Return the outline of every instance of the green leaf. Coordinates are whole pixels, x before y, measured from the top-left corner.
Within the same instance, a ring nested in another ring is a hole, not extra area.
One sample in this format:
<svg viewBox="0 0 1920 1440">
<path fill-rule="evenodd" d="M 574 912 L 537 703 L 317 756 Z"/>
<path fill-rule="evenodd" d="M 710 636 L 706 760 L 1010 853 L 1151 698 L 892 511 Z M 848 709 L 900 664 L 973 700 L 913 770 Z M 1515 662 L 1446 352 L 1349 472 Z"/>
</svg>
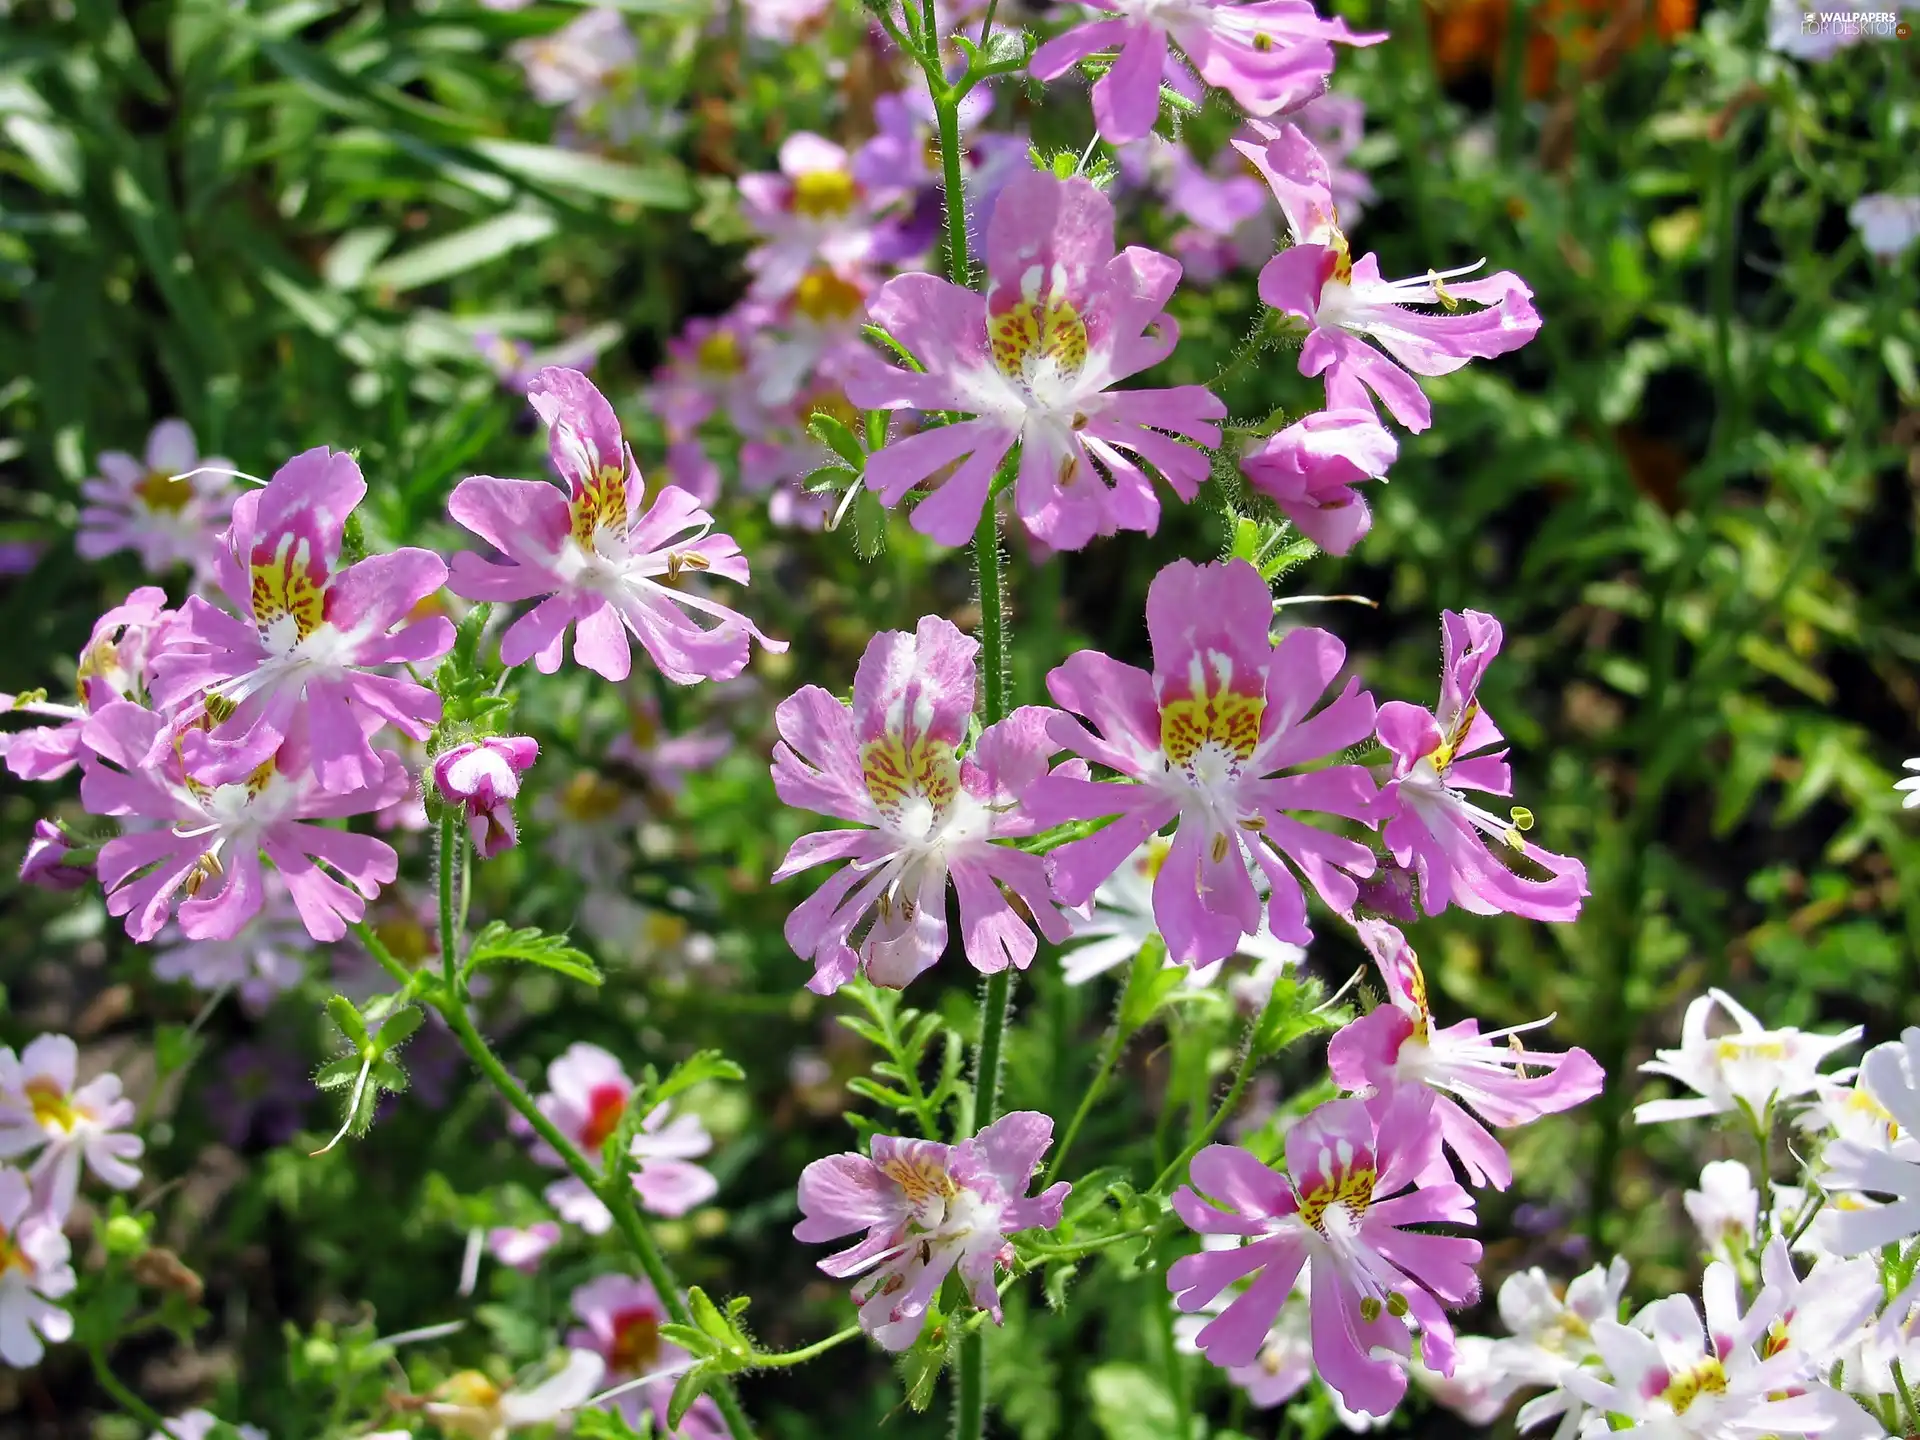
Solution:
<svg viewBox="0 0 1920 1440">
<path fill-rule="evenodd" d="M 866 454 L 850 429 L 836 417 L 824 412 L 815 412 L 808 418 L 806 427 L 810 435 L 844 459 L 857 475 L 864 470 Z"/>
<path fill-rule="evenodd" d="M 400 1045 L 416 1031 L 424 1020 L 424 1011 L 418 1007 L 409 1005 L 397 1010 L 383 1021 L 373 1039 L 374 1045 L 383 1053 Z"/>
<path fill-rule="evenodd" d="M 510 211 L 414 248 L 369 269 L 363 282 L 366 286 L 402 292 L 471 271 L 526 246 L 548 239 L 559 227 L 554 215 L 542 209 L 525 208 Z"/>
<path fill-rule="evenodd" d="M 541 184 L 557 186 L 654 209 L 690 209 L 694 193 L 683 169 L 666 163 L 643 167 L 552 146 L 483 138 L 472 142 L 472 150 L 511 174 Z"/>
<path fill-rule="evenodd" d="M 687 1412 L 717 1376 L 718 1370 L 709 1362 L 701 1362 L 685 1373 L 676 1384 L 671 1396 L 668 1411 L 668 1426 L 677 1431 Z"/>
<path fill-rule="evenodd" d="M 1170 1395 L 1158 1379 L 1141 1367 L 1119 1362 L 1096 1367 L 1087 1378 L 1094 1422 L 1106 1440 L 1172 1440 L 1180 1431 L 1178 1412 Z"/>
<path fill-rule="evenodd" d="M 1165 942 L 1154 934 L 1141 947 L 1131 967 L 1118 1011 L 1118 1024 L 1122 1036 L 1130 1036 L 1145 1026 L 1168 997 L 1180 988 L 1188 972 L 1185 968 L 1167 965 Z"/>
<path fill-rule="evenodd" d="M 908 1405 L 917 1413 L 925 1413 L 931 1405 L 936 1384 L 947 1360 L 948 1348 L 942 1327 L 928 1324 L 914 1346 L 900 1362 Z"/>
<path fill-rule="evenodd" d="M 589 985 L 599 986 L 604 980 L 591 957 L 568 943 L 568 937 L 547 935 L 536 928 L 513 929 L 501 921 L 492 921 L 474 939 L 466 959 L 466 969 L 470 972 L 486 964 L 505 963 L 527 963 L 550 969 Z"/>
<path fill-rule="evenodd" d="M 885 550 L 888 528 L 888 512 L 876 493 L 864 489 L 854 502 L 853 513 L 854 522 L 853 533 L 855 553 L 863 560 L 872 562 Z"/>
<path fill-rule="evenodd" d="M 336 994 L 325 1001 L 325 1011 L 346 1039 L 357 1051 L 368 1044 L 368 1035 L 363 1021 L 356 1007 L 346 997 Z"/>
<path fill-rule="evenodd" d="M 648 1098 L 655 1105 L 675 1098 L 695 1086 L 709 1082 L 738 1082 L 745 1078 L 745 1070 L 718 1050 L 703 1050 L 676 1065 L 663 1080 L 649 1089 Z"/>
</svg>

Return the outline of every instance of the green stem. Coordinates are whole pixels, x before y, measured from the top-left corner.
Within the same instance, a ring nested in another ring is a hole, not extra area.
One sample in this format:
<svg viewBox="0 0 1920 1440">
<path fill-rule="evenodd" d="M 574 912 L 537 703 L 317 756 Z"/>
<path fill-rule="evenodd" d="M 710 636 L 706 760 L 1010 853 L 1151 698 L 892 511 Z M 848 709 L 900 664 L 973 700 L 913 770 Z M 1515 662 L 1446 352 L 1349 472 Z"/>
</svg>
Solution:
<svg viewBox="0 0 1920 1440">
<path fill-rule="evenodd" d="M 96 1346 L 90 1346 L 88 1351 L 96 1381 L 118 1406 L 151 1431 L 164 1436 L 170 1433 L 164 1418 L 123 1383 L 111 1370 L 102 1351 Z"/>
<path fill-rule="evenodd" d="M 1255 1069 L 1254 1053 L 1250 1038 L 1228 1092 L 1197 1135 L 1155 1180 L 1150 1193 L 1159 1194 L 1184 1171 L 1195 1155 L 1210 1142 L 1221 1126 L 1238 1105 Z"/>
<path fill-rule="evenodd" d="M 1117 1023 L 1109 1030 L 1106 1044 L 1097 1069 L 1056 1149 L 1043 1181 L 1043 1187 L 1058 1177 L 1079 1131 L 1112 1074 L 1124 1049 L 1126 1039 Z"/>
<path fill-rule="evenodd" d="M 813 1344 L 792 1351 L 769 1354 L 754 1354 L 748 1368 L 784 1368 L 801 1364 L 829 1351 L 850 1340 L 858 1338 L 863 1332 L 857 1323 Z"/>
<path fill-rule="evenodd" d="M 444 982 L 450 999 L 458 1002 L 464 991 L 459 981 L 457 949 L 459 939 L 454 898 L 454 877 L 456 869 L 456 854 L 464 839 L 458 807 L 446 806 L 440 820 L 438 859 L 438 923 Z"/>
<path fill-rule="evenodd" d="M 955 1387 L 953 1432 L 957 1440 L 979 1440 L 985 1433 L 985 1378 L 986 1364 L 984 1335 L 976 1330 L 969 1330 L 961 1337 L 955 1371 Z"/>
<path fill-rule="evenodd" d="M 675 1322 L 689 1327 L 695 1323 L 677 1280 L 635 1204 L 626 1177 L 605 1175 L 541 1110 L 475 1028 L 466 1007 L 454 957 L 458 941 L 453 904 L 453 880 L 458 850 L 464 837 L 457 810 L 449 809 L 442 821 L 439 857 L 439 926 L 446 983 L 432 999 L 465 1052 L 507 1102 L 561 1158 L 569 1170 L 608 1208 L 618 1229 Z M 731 1386 L 722 1379 L 709 1388 L 733 1440 L 751 1440 L 753 1430 Z M 397 966 L 389 954 L 382 963 Z"/>
</svg>

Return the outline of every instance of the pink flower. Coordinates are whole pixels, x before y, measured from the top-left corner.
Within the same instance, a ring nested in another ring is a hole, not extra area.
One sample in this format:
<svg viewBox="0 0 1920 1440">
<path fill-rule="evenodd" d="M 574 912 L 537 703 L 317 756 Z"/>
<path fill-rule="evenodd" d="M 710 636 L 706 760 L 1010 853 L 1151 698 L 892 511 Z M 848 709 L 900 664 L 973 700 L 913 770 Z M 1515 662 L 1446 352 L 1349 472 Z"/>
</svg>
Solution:
<svg viewBox="0 0 1920 1440">
<path fill-rule="evenodd" d="M 1344 1090 L 1384 1092 L 1401 1085 L 1424 1085 L 1436 1092 L 1433 1109 L 1443 1145 L 1461 1162 L 1470 1184 L 1505 1189 L 1513 1179 L 1508 1157 L 1486 1125 L 1515 1126 L 1572 1108 L 1600 1093 L 1606 1075 L 1582 1048 L 1556 1053 L 1528 1050 L 1519 1045 L 1518 1034 L 1548 1021 L 1482 1035 L 1476 1019 L 1436 1028 L 1428 1005 L 1426 984 L 1416 953 L 1397 929 L 1383 921 L 1361 921 L 1357 928 L 1378 966 L 1390 1000 L 1350 1023 L 1329 1043 L 1328 1060 L 1335 1080 Z"/>
<path fill-rule="evenodd" d="M 817 966 L 808 988 L 827 995 L 861 971 L 876 984 L 898 989 L 938 961 L 947 943 L 948 881 L 957 893 L 965 956 L 982 973 L 1028 967 L 1038 947 L 1034 934 L 1000 889 L 1012 892 L 1051 941 L 1065 941 L 1071 928 L 1050 897 L 1042 858 L 993 842 L 1031 835 L 1037 828 L 1021 808 L 1022 796 L 1046 768 L 1048 710 L 1026 706 L 984 731 L 965 759 L 958 754 L 974 707 L 976 643 L 943 618 L 925 616 L 914 633 L 883 631 L 869 642 L 856 675 L 851 708 L 817 686 L 805 686 L 777 707 L 773 778 L 782 801 L 864 827 L 814 832 L 797 839 L 773 877 L 776 882 L 827 861 L 850 860 L 789 915 L 784 932 L 794 951 Z"/>
<path fill-rule="evenodd" d="M 1117 48 L 1120 56 L 1092 88 L 1093 111 L 1100 136 L 1114 145 L 1137 139 L 1152 130 L 1160 111 L 1160 91 L 1170 43 L 1177 46 L 1205 84 L 1226 90 L 1247 113 L 1264 116 L 1296 107 L 1324 92 L 1334 64 L 1330 41 L 1369 46 L 1386 38 L 1385 34 L 1354 34 L 1341 19 L 1322 20 L 1308 0 L 1258 0 L 1244 5 L 1225 0 L 1086 0 L 1089 7 L 1107 14 L 1071 29 L 1040 46 L 1031 57 L 1029 72 L 1040 81 L 1053 80 L 1090 55 Z"/>
<path fill-rule="evenodd" d="M 0 1047 L 0 1158 L 9 1159 L 40 1152 L 28 1173 L 39 1204 L 61 1218 L 68 1213 L 77 1191 L 82 1164 L 101 1182 L 117 1190 L 128 1190 L 139 1182 L 140 1172 L 131 1162 L 145 1151 L 142 1139 L 128 1130 L 137 1112 L 133 1101 L 123 1096 L 120 1078 L 109 1073 L 78 1083 L 78 1045 L 67 1035 L 45 1033 L 29 1043 L 17 1057 L 11 1047 Z"/>
<path fill-rule="evenodd" d="M 796 1239 L 813 1244 L 867 1231 L 861 1242 L 819 1263 L 820 1270 L 836 1279 L 867 1272 L 853 1290 L 861 1326 L 884 1348 L 896 1352 L 908 1349 L 924 1326 L 927 1309 L 956 1265 L 975 1305 L 1001 1321 L 994 1272 L 1014 1258 L 1007 1236 L 1031 1228 L 1051 1229 L 1059 1223 L 1070 1184 L 1060 1181 L 1031 1198 L 1026 1193 L 1052 1140 L 1053 1121 L 1043 1113 L 1011 1112 L 956 1146 L 877 1135 L 871 1141 L 872 1158 L 848 1152 L 808 1164 L 799 1181 L 798 1204 L 804 1218 L 793 1232 Z"/>
<path fill-rule="evenodd" d="M 1373 855 L 1365 845 L 1308 824 L 1291 812 L 1315 812 L 1368 821 L 1377 795 L 1364 768 L 1345 764 L 1288 776 L 1280 773 L 1336 753 L 1365 739 L 1373 726 L 1375 703 L 1352 679 L 1332 702 L 1314 710 L 1346 661 L 1342 643 L 1323 630 L 1301 628 L 1272 643 L 1272 594 L 1244 559 L 1201 566 L 1182 560 L 1165 567 L 1150 585 L 1146 613 L 1155 666 L 1152 675 L 1097 652 L 1079 651 L 1048 676 L 1049 692 L 1071 716 L 1056 716 L 1047 732 L 1054 743 L 1119 773 L 1128 783 L 1106 785 L 1059 769 L 1034 787 L 1026 802 L 1037 827 L 1118 814 L 1112 824 L 1051 852 L 1054 890 L 1065 904 L 1082 905 L 1143 841 L 1172 821 L 1178 825 L 1154 883 L 1154 913 L 1173 960 L 1198 967 L 1225 958 L 1260 927 L 1262 906 L 1248 866 L 1258 865 L 1271 885 L 1265 912 L 1275 940 L 1302 945 L 1312 938 L 1296 867 L 1336 912 L 1352 909 L 1356 877 L 1372 873 Z"/>
<path fill-rule="evenodd" d="M 987 503 L 992 480 L 1013 445 L 1021 446 L 1013 506 L 1031 533 L 1055 549 L 1078 549 L 1097 535 L 1157 528 L 1160 505 L 1141 461 L 1157 470 L 1183 499 L 1191 500 L 1209 471 L 1206 455 L 1162 432 L 1217 446 L 1225 406 L 1203 386 L 1116 391 L 1115 383 L 1163 361 L 1175 346 L 1179 329 L 1163 308 L 1180 278 L 1180 265 L 1165 255 L 1133 246 L 1115 255 L 1113 204 L 1088 182 L 1027 171 L 1010 182 L 989 226 L 986 247 L 989 290 L 985 297 L 931 275 L 909 273 L 886 283 L 869 315 L 925 367 L 925 374 L 894 367 L 870 354 L 846 390 L 855 405 L 869 409 L 950 410 L 976 417 L 899 438 L 868 459 L 867 482 L 891 506 L 917 485 L 947 474 L 913 510 L 913 526 L 944 544 L 965 544 Z"/>
<path fill-rule="evenodd" d="M 648 397 L 650 407 L 660 416 L 670 440 L 680 444 L 694 439 L 700 426 L 718 411 L 739 429 L 748 430 L 759 404 L 749 365 L 756 337 L 772 321 L 772 307 L 749 301 L 720 317 L 690 318 L 679 336 L 667 342 L 667 359 L 654 373 Z"/>
<path fill-rule="evenodd" d="M 707 727 L 680 736 L 663 733 L 659 702 L 650 694 L 630 694 L 627 698 L 628 728 L 606 745 L 605 756 L 637 771 L 654 791 L 669 797 L 678 796 L 688 775 L 709 769 L 734 748 L 733 736 L 724 729 Z"/>
<path fill-rule="evenodd" d="M 587 111 L 608 93 L 609 83 L 619 70 L 638 61 L 638 45 L 624 17 L 613 8 L 594 8 L 585 11 L 551 34 L 515 41 L 507 53 L 523 67 L 529 91 L 542 105 L 565 105 L 575 114 Z"/>
<path fill-rule="evenodd" d="M 52 891 L 68 891 L 84 887 L 92 881 L 92 871 L 87 867 L 70 863 L 66 858 L 71 852 L 65 834 L 57 823 L 47 819 L 37 820 L 19 871 L 20 883 Z"/>
<path fill-rule="evenodd" d="M 157 936 L 184 890 L 178 924 L 188 939 L 232 939 L 261 910 L 265 899 L 263 855 L 281 875 L 308 933 L 319 942 L 338 941 L 398 871 L 394 849 L 374 838 L 308 822 L 366 813 L 391 802 L 409 782 L 403 765 L 389 757 L 371 785 L 336 793 L 325 792 L 309 772 L 304 734 L 296 730 L 278 754 L 242 781 L 210 786 L 189 777 L 164 747 L 166 727 L 158 715 L 122 701 L 102 709 L 87 724 L 86 743 L 99 759 L 87 762 L 80 795 L 90 813 L 161 823 L 110 840 L 100 853 L 99 868 L 110 914 L 127 916 L 126 933 L 142 943 Z M 163 758 L 157 766 L 147 760 L 159 741 Z"/>
<path fill-rule="evenodd" d="M 575 1042 L 547 1068 L 549 1090 L 535 1098 L 540 1110 L 599 1168 L 605 1140 L 619 1128 L 635 1087 L 614 1055 L 588 1042 Z M 689 1161 L 711 1150 L 711 1138 L 696 1116 L 673 1114 L 669 1104 L 657 1105 L 643 1120 L 629 1152 L 638 1161 L 630 1179 L 643 1207 L 656 1214 L 679 1217 L 711 1198 L 719 1188 L 710 1173 Z M 578 1178 L 570 1176 L 549 1186 L 545 1196 L 563 1218 L 596 1236 L 609 1230 L 613 1218 L 599 1198 Z M 542 1141 L 535 1141 L 532 1157 L 540 1163 L 559 1168 L 562 1158 Z"/>
<path fill-rule="evenodd" d="M 559 1225 L 550 1221 L 541 1221 L 524 1228 L 494 1227 L 487 1232 L 486 1243 L 489 1251 L 498 1262 L 525 1274 L 537 1273 L 542 1257 L 559 1241 L 562 1231 Z"/>
<path fill-rule="evenodd" d="M 1366 480 L 1383 479 L 1397 455 L 1397 444 L 1362 396 L 1360 405 L 1314 412 L 1289 426 L 1243 457 L 1240 467 L 1253 487 L 1273 500 L 1306 537 L 1332 555 L 1345 556 L 1371 528 L 1371 510 L 1353 487 Z"/>
<path fill-rule="evenodd" d="M 609 1386 L 647 1376 L 659 1376 L 658 1382 L 629 1390 L 607 1404 L 618 1410 L 632 1427 L 639 1427 L 643 1410 L 651 1416 L 654 1434 L 686 1440 L 721 1440 L 728 1434 L 715 1402 L 706 1395 L 697 1400 L 676 1430 L 667 1424 L 668 1408 L 676 1379 L 692 1362 L 686 1351 L 661 1339 L 659 1330 L 670 1318 L 655 1289 L 643 1279 L 607 1273 L 573 1290 L 569 1304 L 583 1326 L 569 1330 L 564 1341 L 570 1349 L 591 1351 L 604 1358 Z"/>
<path fill-rule="evenodd" d="M 1350 227 L 1361 218 L 1365 206 L 1374 199 L 1375 192 L 1367 175 L 1345 164 L 1363 141 L 1366 103 L 1356 96 L 1329 91 L 1289 114 L 1289 119 L 1314 145 L 1327 169 L 1332 199 L 1343 222 Z"/>
<path fill-rule="evenodd" d="M 527 736 L 509 736 L 464 743 L 443 752 L 433 760 L 433 780 L 444 802 L 464 807 L 474 851 L 479 858 L 487 860 L 518 843 L 512 802 L 518 793 L 521 776 L 534 764 L 539 752 L 538 742 Z"/>
<path fill-rule="evenodd" d="M 1506 821 L 1467 800 L 1463 790 L 1476 790 L 1504 798 L 1512 794 L 1506 751 L 1483 753 L 1505 738 L 1476 700 L 1479 682 L 1501 645 L 1502 630 L 1495 617 L 1472 610 L 1443 613 L 1443 675 L 1436 713 L 1396 700 L 1380 707 L 1377 736 L 1394 757 L 1391 781 L 1382 789 L 1383 836 L 1396 862 L 1417 872 L 1423 906 L 1432 916 L 1451 904 L 1478 915 L 1505 912 L 1545 921 L 1575 919 L 1588 889 L 1580 861 L 1542 850 L 1522 838 L 1533 817 L 1518 807 Z M 1511 857 L 1523 857 L 1548 878 L 1536 880 L 1515 872 Z M 1498 837 L 1506 853 L 1496 859 L 1479 832 Z"/>
<path fill-rule="evenodd" d="M 381 784 L 387 762 L 368 742 L 384 723 L 422 739 L 441 715 L 440 697 L 412 680 L 377 672 L 384 667 L 435 660 L 452 647 L 454 627 L 443 615 L 415 622 L 410 614 L 446 580 L 446 564 L 432 551 L 405 547 L 337 570 L 348 517 L 367 491 L 352 457 L 316 446 L 285 463 L 267 486 L 238 498 L 217 578 L 238 619 L 196 596 L 189 600 L 152 661 L 154 703 L 174 719 L 144 763 L 154 766 L 179 741 L 187 771 L 209 785 L 241 782 L 275 754 L 300 717 L 308 719 L 308 759 L 323 790 L 344 794 Z M 204 735 L 191 727 L 207 714 L 218 720 Z"/>
<path fill-rule="evenodd" d="M 97 620 L 77 663 L 79 704 L 71 705 L 0 695 L 0 711 L 40 716 L 53 723 L 0 737 L 0 749 L 12 774 L 23 780 L 51 780 L 65 775 L 87 754 L 82 735 L 87 717 L 106 705 L 122 699 L 137 700 L 146 696 L 150 663 L 176 613 L 166 608 L 165 591 L 152 585 L 134 590 L 123 603 L 108 610 Z"/>
<path fill-rule="evenodd" d="M 1424 1364 L 1446 1376 L 1453 1371 L 1453 1333 L 1443 1307 L 1465 1305 L 1477 1296 L 1478 1241 L 1408 1228 L 1436 1223 L 1472 1224 L 1472 1198 L 1452 1181 L 1413 1188 L 1439 1164 L 1440 1135 L 1429 1091 L 1406 1086 L 1370 1102 L 1344 1098 L 1324 1103 L 1286 1133 L 1287 1175 L 1278 1174 L 1239 1148 L 1213 1144 L 1194 1157 L 1191 1188 L 1182 1186 L 1171 1202 L 1183 1221 L 1203 1235 L 1244 1236 L 1241 1248 L 1190 1255 L 1172 1265 L 1167 1280 L 1181 1311 L 1200 1311 L 1231 1283 L 1252 1274 L 1253 1283 L 1195 1338 L 1214 1364 L 1231 1368 L 1253 1363 L 1304 1265 L 1308 1269 L 1314 1363 L 1352 1409 L 1379 1416 L 1391 1412 L 1405 1392 L 1410 1316 L 1422 1328 Z M 1376 1356 L 1381 1349 L 1402 1358 L 1400 1363 Z"/>
<path fill-rule="evenodd" d="M 1453 373 L 1474 358 L 1491 358 L 1521 348 L 1541 327 L 1528 286 L 1507 270 L 1463 285 L 1447 283 L 1479 269 L 1484 262 L 1389 283 L 1381 279 L 1375 254 L 1351 261 L 1345 237 L 1336 229 L 1327 243 L 1299 243 L 1273 257 L 1261 272 L 1258 291 L 1264 303 L 1305 324 L 1308 331 L 1298 366 L 1302 376 L 1326 374 L 1330 404 L 1345 404 L 1337 395 L 1371 390 L 1402 425 L 1417 433 L 1431 424 L 1430 402 L 1410 372 L 1431 376 Z M 1444 313 L 1434 314 L 1408 307 L 1438 304 Z M 1462 301 L 1485 307 L 1458 314 Z M 1370 348 L 1360 337 L 1373 339 L 1381 349 Z"/>
<path fill-rule="evenodd" d="M 765 240 L 747 255 L 746 264 L 755 277 L 749 294 L 756 301 L 777 301 L 792 293 L 806 274 L 818 264 L 851 281 L 871 257 L 876 227 L 863 186 L 856 177 L 846 149 L 813 133 L 799 132 L 789 135 L 780 147 L 778 174 L 748 174 L 739 180 L 743 216 Z"/>
<path fill-rule="evenodd" d="M 708 573 L 745 584 L 749 567 L 730 536 L 711 533 L 713 520 L 685 491 L 667 485 L 640 511 L 641 478 L 610 404 L 582 373 L 551 366 L 536 376 L 528 397 L 550 429 L 550 458 L 571 489 L 565 493 L 546 482 L 472 476 L 460 482 L 448 503 L 451 516 L 509 558 L 501 564 L 464 551 L 453 559 L 451 589 L 469 599 L 502 602 L 544 597 L 508 629 L 501 642 L 501 662 L 512 667 L 532 658 L 542 674 L 557 671 L 567 630 L 577 622 L 574 659 L 611 681 L 626 680 L 631 668 L 630 632 L 669 679 L 681 684 L 733 677 L 747 662 L 750 636 L 777 653 L 786 645 L 766 638 L 743 615 L 682 587 L 687 575 Z M 710 615 L 720 623 L 706 629 L 687 613 Z"/>
<path fill-rule="evenodd" d="M 193 431 L 182 419 L 167 419 L 150 433 L 143 461 L 116 450 L 97 457 L 101 476 L 82 482 L 84 501 L 75 544 L 80 556 L 94 561 L 120 550 L 135 550 L 148 573 L 162 577 L 178 565 L 190 566 L 200 580 L 210 578 L 218 554 L 217 533 L 225 527 L 235 496 L 230 475 L 206 473 L 180 478 L 194 469 L 231 470 L 231 462 L 217 457 L 199 459 Z"/>
<path fill-rule="evenodd" d="M 44 1354 L 43 1339 L 59 1345 L 73 1334 L 72 1315 L 53 1302 L 73 1292 L 77 1280 L 70 1262 L 70 1246 L 62 1230 L 63 1213 L 50 1213 L 37 1202 L 27 1178 L 13 1167 L 0 1168 L 0 1250 L 9 1262 L 0 1272 L 0 1361 L 11 1367 L 24 1369 L 38 1364 Z"/>
<path fill-rule="evenodd" d="M 276 996 L 296 986 L 306 975 L 313 944 L 283 878 L 270 871 L 264 877 L 263 907 L 230 938 L 188 938 L 176 925 L 163 932 L 155 943 L 153 977 L 165 981 L 185 980 L 205 992 L 237 987 L 244 1006 L 253 1014 L 262 1013 Z"/>
</svg>

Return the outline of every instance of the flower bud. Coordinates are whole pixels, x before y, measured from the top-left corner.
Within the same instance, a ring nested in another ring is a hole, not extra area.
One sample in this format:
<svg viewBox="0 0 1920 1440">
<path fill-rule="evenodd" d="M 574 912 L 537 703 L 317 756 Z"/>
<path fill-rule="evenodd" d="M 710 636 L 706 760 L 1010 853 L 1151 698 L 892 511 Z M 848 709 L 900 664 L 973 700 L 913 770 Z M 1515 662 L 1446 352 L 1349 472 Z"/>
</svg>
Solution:
<svg viewBox="0 0 1920 1440">
<path fill-rule="evenodd" d="M 43 819 L 36 823 L 19 872 L 22 883 L 50 890 L 63 891 L 83 887 L 93 878 L 87 867 L 68 863 L 67 858 L 71 852 L 63 832 L 51 821 Z"/>
<path fill-rule="evenodd" d="M 104 1243 L 109 1254 L 116 1257 L 134 1257 L 143 1253 L 148 1245 L 146 1228 L 137 1217 L 122 1214 L 115 1216 L 107 1222 L 104 1233 Z"/>
<path fill-rule="evenodd" d="M 517 843 L 517 830 L 511 802 L 517 795 L 521 777 L 538 757 L 538 742 L 527 736 L 490 738 L 453 747 L 434 758 L 432 770 L 433 783 L 444 801 L 464 807 L 474 851 L 482 860 L 493 856 Z"/>
</svg>

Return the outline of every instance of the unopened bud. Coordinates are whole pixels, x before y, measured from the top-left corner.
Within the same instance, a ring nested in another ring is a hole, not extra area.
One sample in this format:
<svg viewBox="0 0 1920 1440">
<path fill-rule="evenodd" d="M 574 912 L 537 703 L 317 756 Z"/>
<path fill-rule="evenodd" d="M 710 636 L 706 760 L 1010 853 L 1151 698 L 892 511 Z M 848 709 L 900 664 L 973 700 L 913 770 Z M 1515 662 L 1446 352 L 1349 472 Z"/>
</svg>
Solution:
<svg viewBox="0 0 1920 1440">
<path fill-rule="evenodd" d="M 130 1215 L 119 1215 L 109 1220 L 105 1228 L 104 1242 L 109 1255 L 122 1258 L 138 1256 L 147 1249 L 147 1231 L 139 1220 Z"/>
</svg>

